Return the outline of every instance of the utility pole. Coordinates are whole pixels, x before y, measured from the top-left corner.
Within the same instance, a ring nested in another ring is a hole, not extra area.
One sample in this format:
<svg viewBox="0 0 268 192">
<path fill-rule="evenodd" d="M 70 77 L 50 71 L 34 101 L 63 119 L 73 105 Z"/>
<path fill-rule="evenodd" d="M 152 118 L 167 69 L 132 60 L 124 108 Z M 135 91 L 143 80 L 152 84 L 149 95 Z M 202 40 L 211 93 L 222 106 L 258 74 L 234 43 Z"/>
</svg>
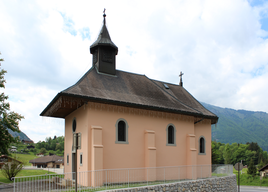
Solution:
<svg viewBox="0 0 268 192">
<path fill-rule="evenodd" d="M 75 160 L 74 164 L 75 168 L 75 192 L 77 192 L 77 149 L 81 149 L 81 133 L 73 133 L 73 147 L 75 155 L 74 162 Z"/>
</svg>

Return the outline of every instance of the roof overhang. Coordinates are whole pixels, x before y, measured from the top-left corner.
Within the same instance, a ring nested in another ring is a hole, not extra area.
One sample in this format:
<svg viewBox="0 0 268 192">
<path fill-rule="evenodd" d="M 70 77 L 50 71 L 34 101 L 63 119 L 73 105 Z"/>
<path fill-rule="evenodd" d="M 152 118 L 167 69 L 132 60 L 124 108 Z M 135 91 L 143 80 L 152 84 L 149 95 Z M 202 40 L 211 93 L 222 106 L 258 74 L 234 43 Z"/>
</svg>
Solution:
<svg viewBox="0 0 268 192">
<path fill-rule="evenodd" d="M 138 104 L 126 102 L 111 100 L 100 98 L 96 98 L 87 96 L 77 95 L 59 92 L 55 97 L 49 104 L 41 113 L 40 116 L 54 117 L 59 118 L 64 118 L 74 111 L 82 106 L 88 102 L 94 102 L 108 104 L 117 105 L 121 106 L 137 108 L 149 110 L 159 111 L 186 115 L 193 116 L 198 121 L 200 118 L 209 119 L 211 120 L 211 124 L 216 124 L 218 120 L 218 116 L 210 116 L 197 113 L 193 113 L 184 111 L 176 110 L 168 108 L 152 106 Z"/>
</svg>

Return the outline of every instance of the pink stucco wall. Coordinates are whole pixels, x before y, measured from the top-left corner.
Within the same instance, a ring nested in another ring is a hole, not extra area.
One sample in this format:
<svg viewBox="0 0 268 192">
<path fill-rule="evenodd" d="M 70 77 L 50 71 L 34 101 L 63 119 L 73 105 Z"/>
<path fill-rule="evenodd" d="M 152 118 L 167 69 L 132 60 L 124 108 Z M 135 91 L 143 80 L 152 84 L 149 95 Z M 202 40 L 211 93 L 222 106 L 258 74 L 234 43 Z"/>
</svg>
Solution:
<svg viewBox="0 0 268 192">
<path fill-rule="evenodd" d="M 191 164 L 188 162 L 195 162 L 198 164 L 211 164 L 211 125 L 209 120 L 204 120 L 194 125 L 194 118 L 189 116 L 160 112 L 125 107 L 121 107 L 105 104 L 89 103 L 81 107 L 66 117 L 65 122 L 65 172 L 72 172 L 72 121 L 76 117 L 77 127 L 76 132 L 82 132 L 82 149 L 77 151 L 78 171 L 85 171 L 94 169 L 92 159 L 94 155 L 101 155 L 96 153 L 102 153 L 103 162 L 102 169 L 135 168 L 144 167 L 148 166 L 148 158 L 152 158 L 152 165 L 161 166 L 177 166 Z M 124 119 L 128 125 L 128 144 L 120 144 L 116 143 L 116 123 L 120 118 Z M 99 134 L 91 132 L 94 126 L 101 127 L 101 142 L 103 152 L 99 151 L 93 152 L 94 147 L 92 141 L 92 134 Z M 167 146 L 167 127 L 171 124 L 176 128 L 176 146 Z M 193 135 L 193 145 L 196 149 L 195 156 L 189 156 L 187 145 L 187 134 Z M 200 136 L 204 136 L 205 140 L 206 155 L 198 155 L 199 145 L 199 140 Z M 149 143 L 146 139 L 146 130 L 154 132 Z M 155 152 L 151 152 L 146 155 L 146 148 L 154 144 L 155 146 Z M 83 153 L 83 166 L 79 165 L 79 154 Z M 66 161 L 69 154 L 69 165 Z M 197 158 L 193 161 L 189 160 L 189 158 Z"/>
</svg>

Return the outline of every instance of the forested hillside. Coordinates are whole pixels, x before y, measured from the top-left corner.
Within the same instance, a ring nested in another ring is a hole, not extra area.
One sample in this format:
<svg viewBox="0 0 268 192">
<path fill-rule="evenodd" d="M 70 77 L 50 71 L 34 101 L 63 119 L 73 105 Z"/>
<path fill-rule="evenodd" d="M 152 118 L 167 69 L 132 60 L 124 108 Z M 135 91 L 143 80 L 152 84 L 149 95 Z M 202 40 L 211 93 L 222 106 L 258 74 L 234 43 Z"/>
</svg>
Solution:
<svg viewBox="0 0 268 192">
<path fill-rule="evenodd" d="M 16 143 L 12 143 L 14 144 L 12 145 L 17 147 L 17 151 L 16 153 L 28 154 L 35 155 L 39 153 L 43 153 L 45 155 L 51 154 L 55 154 L 59 156 L 63 156 L 64 154 L 64 136 L 59 136 L 61 137 L 54 136 L 53 138 L 49 137 L 46 138 L 45 141 L 39 141 L 38 143 L 26 144 L 20 142 Z"/>
<path fill-rule="evenodd" d="M 267 140 L 268 136 L 268 114 L 264 112 L 257 112 L 242 110 L 237 110 L 226 108 L 222 108 L 211 105 L 204 103 L 202 103 L 206 108 L 218 116 L 219 116 L 219 120 L 216 126 L 212 125 L 212 140 L 223 143 L 230 143 L 228 144 L 237 143 L 241 143 L 246 144 L 247 142 L 251 143 L 252 142 L 256 142 L 264 151 L 268 151 L 268 144 Z"/>
<path fill-rule="evenodd" d="M 26 134 L 21 131 L 22 132 L 15 132 L 9 129 L 8 130 L 9 134 L 11 134 L 15 139 L 15 137 L 19 137 L 20 141 L 25 140 L 29 141 L 30 140 L 31 140 Z"/>
</svg>

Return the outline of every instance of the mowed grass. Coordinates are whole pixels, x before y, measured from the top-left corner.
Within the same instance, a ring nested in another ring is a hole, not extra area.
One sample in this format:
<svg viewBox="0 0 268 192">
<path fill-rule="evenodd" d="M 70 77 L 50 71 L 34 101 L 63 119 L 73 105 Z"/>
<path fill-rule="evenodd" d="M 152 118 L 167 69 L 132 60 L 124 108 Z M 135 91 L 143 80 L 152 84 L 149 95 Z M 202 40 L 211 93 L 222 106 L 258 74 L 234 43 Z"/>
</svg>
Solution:
<svg viewBox="0 0 268 192">
<path fill-rule="evenodd" d="M 49 174 L 48 171 L 44 170 L 23 170 L 15 177 L 30 176 L 42 175 L 51 174 L 56 174 L 53 172 L 49 171 Z M 11 183 L 14 181 L 11 181 L 4 177 L 3 173 L 2 175 L 2 170 L 0 170 L 0 182 L 5 183 Z"/>
<path fill-rule="evenodd" d="M 24 166 L 30 166 L 33 164 L 29 163 L 29 160 L 35 159 L 40 157 L 30 154 L 18 154 L 12 153 L 11 157 L 20 161 L 24 163 Z"/>
<path fill-rule="evenodd" d="M 248 170 L 247 168 L 243 168 L 242 173 L 242 175 L 240 170 L 240 185 L 251 186 L 263 186 L 268 187 L 268 177 L 262 178 L 264 179 L 260 180 L 260 176 L 258 172 L 257 171 L 257 175 L 253 177 L 253 176 L 247 174 L 247 170 Z M 233 173 L 236 174 L 237 180 L 237 184 L 238 182 L 238 170 L 237 172 L 234 168 L 233 171 Z"/>
</svg>

